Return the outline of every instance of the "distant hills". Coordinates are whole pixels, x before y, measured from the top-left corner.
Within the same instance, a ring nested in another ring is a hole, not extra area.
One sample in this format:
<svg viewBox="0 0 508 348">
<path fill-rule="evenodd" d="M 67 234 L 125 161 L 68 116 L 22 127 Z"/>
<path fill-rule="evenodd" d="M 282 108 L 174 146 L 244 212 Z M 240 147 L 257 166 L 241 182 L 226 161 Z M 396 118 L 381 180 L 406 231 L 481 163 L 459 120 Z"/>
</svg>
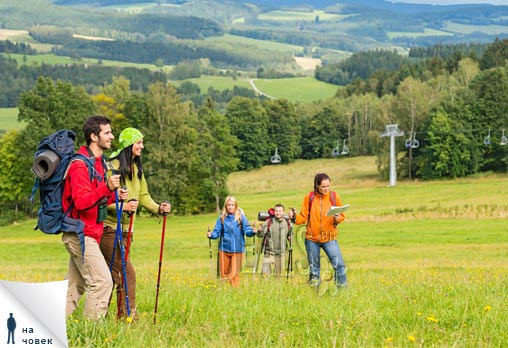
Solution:
<svg viewBox="0 0 508 348">
<path fill-rule="evenodd" d="M 49 49 L 56 55 L 147 64 L 177 65 L 181 63 L 191 61 L 221 69 L 256 71 L 261 66 L 273 76 L 302 73 L 292 57 L 318 59 L 322 65 L 338 62 L 356 52 L 379 50 L 387 50 L 407 54 L 411 48 L 453 44 L 487 43 L 508 37 L 508 7 L 483 4 L 470 4 L 442 6 L 388 2 L 383 0 L 153 0 L 25 0 L 18 2 L 0 0 L 0 28 L 30 31 L 31 38 L 27 42 L 42 44 L 38 49 Z M 82 39 L 99 37 L 109 40 L 95 41 Z"/>
</svg>

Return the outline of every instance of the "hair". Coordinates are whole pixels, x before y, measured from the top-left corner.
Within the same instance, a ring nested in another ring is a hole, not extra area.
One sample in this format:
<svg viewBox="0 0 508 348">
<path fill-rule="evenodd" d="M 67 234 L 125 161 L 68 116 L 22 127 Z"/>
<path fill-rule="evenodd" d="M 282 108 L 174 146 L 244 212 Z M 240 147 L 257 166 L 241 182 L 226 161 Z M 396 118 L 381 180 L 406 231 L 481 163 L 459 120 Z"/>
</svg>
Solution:
<svg viewBox="0 0 508 348">
<path fill-rule="evenodd" d="M 281 207 L 284 211 L 285 208 L 283 204 L 278 203 L 278 205 L 277 203 L 274 207 L 274 209 L 278 207 Z"/>
<path fill-rule="evenodd" d="M 318 186 L 325 180 L 330 180 L 330 178 L 327 174 L 323 173 L 317 173 L 314 179 L 314 191 L 317 195 L 319 193 Z"/>
<path fill-rule="evenodd" d="M 83 126 L 83 129 L 84 135 L 87 145 L 90 145 L 91 141 L 91 133 L 95 134 L 99 136 L 101 130 L 101 126 L 111 124 L 111 120 L 108 118 L 104 116 L 90 116 L 85 122 Z"/>
<path fill-rule="evenodd" d="M 241 223 L 241 214 L 242 214 L 237 201 L 234 196 L 229 196 L 225 198 L 223 210 L 221 216 L 221 220 L 223 224 L 225 219 L 228 214 L 229 214 L 227 210 L 227 204 L 230 200 L 234 201 L 235 205 L 235 211 L 234 213 L 235 219 L 240 225 Z"/>
<path fill-rule="evenodd" d="M 132 182 L 133 176 L 133 165 L 136 165 L 138 171 L 137 175 L 140 180 L 142 179 L 143 173 L 141 158 L 141 156 L 137 156 L 134 158 L 132 158 L 132 150 L 133 144 L 121 150 L 121 151 L 115 158 L 119 160 L 120 165 L 119 166 L 119 174 L 121 175 L 121 179 L 124 183 L 125 178 L 128 177 Z"/>
</svg>

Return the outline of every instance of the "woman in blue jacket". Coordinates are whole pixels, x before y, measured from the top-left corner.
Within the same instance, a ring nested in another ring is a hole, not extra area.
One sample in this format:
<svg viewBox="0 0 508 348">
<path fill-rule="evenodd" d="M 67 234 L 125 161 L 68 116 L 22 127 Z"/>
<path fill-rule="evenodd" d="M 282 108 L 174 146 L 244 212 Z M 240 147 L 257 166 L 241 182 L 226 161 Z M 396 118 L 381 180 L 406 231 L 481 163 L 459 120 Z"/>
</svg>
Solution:
<svg viewBox="0 0 508 348">
<path fill-rule="evenodd" d="M 228 196 L 225 201 L 223 210 L 221 214 L 218 218 L 213 231 L 207 233 L 207 237 L 213 239 L 219 238 L 219 266 L 221 279 L 228 279 L 232 287 L 237 287 L 240 285 L 240 273 L 242 265 L 242 260 L 245 249 L 245 236 L 251 237 L 255 234 L 247 219 L 238 206 L 236 199 L 232 196 Z"/>
</svg>

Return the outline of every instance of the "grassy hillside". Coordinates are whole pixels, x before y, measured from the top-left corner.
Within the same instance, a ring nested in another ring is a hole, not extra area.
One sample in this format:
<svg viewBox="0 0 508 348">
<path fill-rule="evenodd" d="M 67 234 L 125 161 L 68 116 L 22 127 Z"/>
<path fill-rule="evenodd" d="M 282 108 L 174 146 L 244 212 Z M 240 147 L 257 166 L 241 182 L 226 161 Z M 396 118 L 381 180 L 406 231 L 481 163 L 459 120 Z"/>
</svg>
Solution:
<svg viewBox="0 0 508 348">
<path fill-rule="evenodd" d="M 293 101 L 308 102 L 318 100 L 324 100 L 330 98 L 337 92 L 338 86 L 319 81 L 312 77 L 305 77 L 301 78 L 281 79 L 256 79 L 254 82 L 257 88 L 267 95 L 275 97 L 279 99 L 286 99 Z"/>
<path fill-rule="evenodd" d="M 151 64 L 132 63 L 128 62 L 105 60 L 100 60 L 88 58 L 82 58 L 77 61 L 69 57 L 59 56 L 48 53 L 46 54 L 41 54 L 30 56 L 31 55 L 12 54 L 8 54 L 8 57 L 15 59 L 19 65 L 25 64 L 30 65 L 39 65 L 43 64 L 54 65 L 59 64 L 63 65 L 68 64 L 92 64 L 96 65 L 99 64 L 104 66 L 131 67 L 142 69 L 147 69 L 153 71 L 157 71 L 162 69 L 166 72 L 170 72 L 173 66 L 167 65 L 161 68 Z"/>
<path fill-rule="evenodd" d="M 19 112 L 18 108 L 0 108 L 0 130 L 6 131 L 9 130 L 15 129 L 19 129 L 23 127 L 23 124 L 21 124 L 17 121 L 18 113 Z"/>
<path fill-rule="evenodd" d="M 231 77 L 209 76 L 201 76 L 203 77 L 184 80 L 189 81 L 199 86 L 202 93 L 206 93 L 209 87 L 212 87 L 217 90 L 222 91 L 228 89 L 233 89 L 235 86 L 247 88 L 251 88 L 248 80 L 241 78 L 235 79 Z M 173 84 L 179 86 L 183 81 L 172 81 Z"/>
<path fill-rule="evenodd" d="M 228 180 L 229 186 L 252 223 L 259 212 L 279 202 L 299 208 L 304 194 L 312 189 L 312 179 L 316 172 L 323 171 L 332 175 L 332 186 L 350 206 L 345 223 L 339 225 L 339 241 L 348 269 L 349 289 L 337 292 L 330 281 L 331 273 L 326 256 L 322 258 L 323 283 L 317 293 L 307 286 L 307 268 L 301 228 L 297 230 L 293 246 L 294 274 L 288 279 L 262 279 L 250 273 L 253 268 L 245 267 L 240 289 L 233 289 L 215 280 L 216 241 L 209 246 L 204 231 L 215 222 L 216 214 L 168 218 L 156 326 L 152 317 L 156 289 L 162 221 L 155 218 L 142 217 L 136 224 L 136 234 L 131 253 L 137 272 L 138 321 L 130 325 L 115 319 L 116 307 L 112 306 L 109 317 L 98 325 L 82 319 L 80 310 L 66 323 L 70 347 L 124 347 L 141 345 L 147 347 L 372 347 L 501 347 L 508 341 L 506 297 L 508 290 L 508 242 L 506 227 L 508 193 L 502 189 L 506 184 L 506 175 L 427 182 L 399 182 L 396 187 L 388 187 L 386 181 L 377 179 L 374 157 L 301 161 L 288 165 L 271 165 L 255 171 L 234 173 Z M 40 282 L 61 280 L 66 272 L 68 256 L 58 236 L 48 236 L 33 230 L 34 220 L 0 228 L 0 279 L 13 281 Z M 248 266 L 255 258 L 250 247 L 245 259 Z"/>
<path fill-rule="evenodd" d="M 254 39 L 233 35 L 227 34 L 221 37 L 211 37 L 206 39 L 207 41 L 216 42 L 226 42 L 230 43 L 250 46 L 255 47 L 262 49 L 293 53 L 300 53 L 304 50 L 302 46 L 280 43 L 272 41 Z"/>
</svg>

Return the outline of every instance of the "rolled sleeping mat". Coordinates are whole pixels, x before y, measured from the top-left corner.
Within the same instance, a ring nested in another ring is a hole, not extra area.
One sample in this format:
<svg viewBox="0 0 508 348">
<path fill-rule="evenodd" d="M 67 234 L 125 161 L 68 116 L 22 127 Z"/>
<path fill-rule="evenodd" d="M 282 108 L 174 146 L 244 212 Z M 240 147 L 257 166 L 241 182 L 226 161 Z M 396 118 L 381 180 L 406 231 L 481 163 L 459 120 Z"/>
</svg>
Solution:
<svg viewBox="0 0 508 348">
<path fill-rule="evenodd" d="M 32 171 L 35 175 L 35 176 L 41 180 L 45 180 L 49 178 L 55 171 L 58 167 L 60 163 L 60 157 L 54 152 L 50 150 L 46 150 L 35 157 L 32 167 Z"/>
<path fill-rule="evenodd" d="M 258 212 L 258 221 L 265 221 L 271 216 L 273 216 L 274 215 L 270 213 L 272 212 Z M 284 214 L 284 218 L 289 219 L 289 215 L 288 214 Z"/>
<path fill-rule="evenodd" d="M 270 216 L 271 215 L 267 212 L 259 212 L 258 215 L 258 221 L 263 221 L 267 220 Z"/>
</svg>

